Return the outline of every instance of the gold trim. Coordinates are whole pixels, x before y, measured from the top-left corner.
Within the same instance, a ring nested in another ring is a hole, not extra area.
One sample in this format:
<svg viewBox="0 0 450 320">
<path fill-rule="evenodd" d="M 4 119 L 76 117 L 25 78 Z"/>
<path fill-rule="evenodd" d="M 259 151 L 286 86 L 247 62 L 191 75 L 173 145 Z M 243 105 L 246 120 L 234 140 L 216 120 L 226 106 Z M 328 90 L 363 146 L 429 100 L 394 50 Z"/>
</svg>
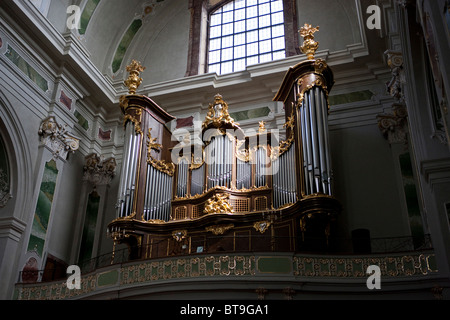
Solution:
<svg viewBox="0 0 450 320">
<path fill-rule="evenodd" d="M 140 109 L 136 109 L 136 116 L 140 116 L 138 120 L 136 117 L 129 114 L 128 113 L 124 115 L 123 125 L 125 128 L 127 121 L 131 121 L 135 126 L 135 133 L 138 134 L 143 134 L 141 127 L 141 120 L 142 112 Z"/>
<path fill-rule="evenodd" d="M 211 232 L 215 235 L 222 235 L 229 230 L 234 228 L 234 225 L 232 224 L 228 224 L 230 225 L 218 225 L 210 226 L 205 228 L 205 231 L 210 232 Z"/>
<path fill-rule="evenodd" d="M 155 169 L 159 171 L 167 174 L 172 177 L 174 176 L 175 170 L 175 166 L 173 163 L 164 161 L 165 160 L 158 160 L 154 159 L 151 155 L 151 150 L 156 150 L 154 151 L 159 152 L 163 145 L 156 143 L 157 138 L 152 138 L 151 133 L 152 128 L 150 128 L 148 132 L 147 139 L 148 137 L 147 146 L 147 163 L 152 165 Z"/>
</svg>

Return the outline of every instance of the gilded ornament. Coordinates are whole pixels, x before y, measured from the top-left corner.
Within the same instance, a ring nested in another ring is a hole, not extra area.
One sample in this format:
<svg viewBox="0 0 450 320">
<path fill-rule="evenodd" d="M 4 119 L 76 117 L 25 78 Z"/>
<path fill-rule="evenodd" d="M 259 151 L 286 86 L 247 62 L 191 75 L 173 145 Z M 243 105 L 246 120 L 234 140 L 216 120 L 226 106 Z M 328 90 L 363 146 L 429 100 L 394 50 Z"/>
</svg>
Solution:
<svg viewBox="0 0 450 320">
<path fill-rule="evenodd" d="M 164 161 L 165 160 L 158 160 L 154 159 L 151 155 L 151 150 L 155 150 L 155 151 L 159 152 L 163 145 L 156 143 L 157 138 L 152 138 L 151 133 L 152 128 L 150 128 L 147 135 L 148 140 L 147 143 L 147 163 L 150 164 L 156 169 L 170 176 L 173 176 L 175 172 L 175 166 L 173 163 Z"/>
<path fill-rule="evenodd" d="M 265 123 L 266 122 L 263 121 L 259 122 L 259 126 L 258 133 L 262 133 L 267 132 L 266 125 L 265 127 Z"/>
<path fill-rule="evenodd" d="M 271 223 L 272 222 L 268 221 L 264 220 L 265 221 L 261 221 L 255 222 L 253 226 L 255 230 L 261 232 L 259 233 L 264 234 L 269 227 L 270 227 Z"/>
<path fill-rule="evenodd" d="M 203 129 L 207 127 L 211 123 L 218 128 L 221 124 L 225 124 L 240 125 L 233 120 L 229 114 L 228 108 L 228 104 L 224 101 L 222 96 L 219 94 L 217 94 L 214 99 L 214 103 L 209 105 L 208 112 L 202 125 Z"/>
<path fill-rule="evenodd" d="M 232 224 L 228 224 L 230 225 L 218 225 L 210 226 L 205 228 L 205 231 L 210 232 L 211 232 L 215 235 L 222 235 L 229 230 L 235 227 L 234 226 L 233 224 Z"/>
<path fill-rule="evenodd" d="M 234 213 L 233 207 L 232 207 L 228 201 L 228 195 L 224 194 L 225 195 L 216 194 L 211 198 L 207 200 L 204 210 L 205 215 L 206 214 L 225 214 Z"/>
<path fill-rule="evenodd" d="M 307 55 L 307 59 L 310 60 L 314 60 L 314 58 L 315 54 L 318 49 L 319 45 L 319 43 L 314 40 L 314 33 L 318 32 L 319 31 L 319 27 L 317 27 L 313 28 L 310 24 L 305 24 L 304 27 L 303 27 L 299 30 L 300 34 L 304 39 L 303 45 L 300 48 L 303 53 Z"/>
<path fill-rule="evenodd" d="M 139 62 L 133 59 L 131 63 L 131 64 L 126 67 L 127 72 L 129 72 L 129 76 L 124 82 L 125 86 L 127 86 L 129 90 L 129 94 L 136 94 L 137 89 L 141 84 L 143 80 L 140 76 L 140 72 L 143 72 L 146 68 L 142 66 Z"/>
<path fill-rule="evenodd" d="M 187 234 L 187 230 L 177 230 L 172 232 L 172 236 L 177 242 L 181 242 L 182 240 L 186 238 Z"/>
<path fill-rule="evenodd" d="M 141 120 L 142 112 L 140 109 L 136 109 L 135 115 L 128 114 L 128 113 L 124 115 L 124 120 L 123 125 L 125 126 L 128 121 L 131 121 L 135 126 L 135 130 L 136 134 L 143 134 L 141 127 Z"/>
</svg>

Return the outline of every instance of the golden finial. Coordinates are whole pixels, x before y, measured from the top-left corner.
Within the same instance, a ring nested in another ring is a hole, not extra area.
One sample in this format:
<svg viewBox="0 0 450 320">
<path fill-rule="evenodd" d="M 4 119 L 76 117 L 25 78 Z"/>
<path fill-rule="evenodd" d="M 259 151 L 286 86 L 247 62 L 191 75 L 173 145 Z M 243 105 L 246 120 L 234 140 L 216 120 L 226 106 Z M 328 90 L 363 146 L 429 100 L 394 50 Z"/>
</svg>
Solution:
<svg viewBox="0 0 450 320">
<path fill-rule="evenodd" d="M 126 67 L 127 72 L 129 72 L 129 76 L 124 82 L 124 84 L 128 87 L 129 91 L 129 94 L 136 94 L 136 91 L 142 82 L 143 78 L 140 78 L 140 72 L 142 72 L 146 69 L 139 62 L 133 59 L 131 63 L 131 64 Z"/>
<path fill-rule="evenodd" d="M 300 34 L 304 39 L 303 45 L 300 48 L 303 53 L 307 55 L 308 60 L 314 60 L 314 56 L 319 46 L 319 43 L 314 40 L 314 33 L 319 31 L 319 27 L 311 28 L 313 27 L 309 24 L 305 24 L 299 31 Z"/>
<path fill-rule="evenodd" d="M 265 124 L 265 123 L 266 122 L 263 121 L 259 122 L 259 128 L 258 132 L 261 133 L 263 133 L 267 131 Z"/>
</svg>

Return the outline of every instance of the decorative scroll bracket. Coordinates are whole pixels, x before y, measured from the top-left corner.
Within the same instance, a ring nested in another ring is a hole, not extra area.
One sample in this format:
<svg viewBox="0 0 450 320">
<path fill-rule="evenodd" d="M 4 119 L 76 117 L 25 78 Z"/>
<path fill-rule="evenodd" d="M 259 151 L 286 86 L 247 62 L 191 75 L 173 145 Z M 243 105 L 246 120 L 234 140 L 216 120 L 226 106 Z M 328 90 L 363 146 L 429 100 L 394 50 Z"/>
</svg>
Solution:
<svg viewBox="0 0 450 320">
<path fill-rule="evenodd" d="M 105 185 L 109 185 L 111 181 L 115 174 L 116 164 L 117 166 L 115 159 L 112 157 L 105 160 L 100 156 L 94 153 L 89 155 L 85 158 L 84 174 L 82 180 L 87 181 L 96 186 Z"/>
<path fill-rule="evenodd" d="M 67 132 L 66 127 L 58 124 L 53 116 L 50 116 L 42 121 L 38 133 L 41 138 L 41 143 L 50 149 L 53 155 L 53 159 L 57 160 L 58 156 L 59 157 L 66 160 L 69 152 L 75 152 L 79 147 L 80 139 L 71 134 Z"/>
</svg>

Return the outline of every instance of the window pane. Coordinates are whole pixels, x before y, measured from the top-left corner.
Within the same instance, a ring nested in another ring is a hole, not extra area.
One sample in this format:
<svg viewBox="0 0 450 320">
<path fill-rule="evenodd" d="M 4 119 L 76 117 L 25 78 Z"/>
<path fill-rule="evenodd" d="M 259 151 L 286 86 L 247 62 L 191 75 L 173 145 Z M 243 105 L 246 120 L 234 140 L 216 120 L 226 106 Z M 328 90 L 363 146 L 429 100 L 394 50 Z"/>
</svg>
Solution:
<svg viewBox="0 0 450 320">
<path fill-rule="evenodd" d="M 245 34 L 246 33 L 240 33 L 242 34 L 238 34 L 234 36 L 234 44 L 235 46 L 245 44 L 246 39 Z"/>
<path fill-rule="evenodd" d="M 253 56 L 255 57 L 251 57 L 247 58 L 247 66 L 251 65 L 258 64 L 259 61 L 258 56 Z"/>
<path fill-rule="evenodd" d="M 280 24 L 284 22 L 283 16 L 283 12 L 277 12 L 279 13 L 272 14 L 272 23 L 273 25 L 278 24 Z"/>
<path fill-rule="evenodd" d="M 267 28 L 259 30 L 259 40 L 265 40 L 270 38 L 271 36 L 271 28 Z"/>
<path fill-rule="evenodd" d="M 247 20 L 247 30 L 252 30 L 257 28 L 258 26 L 258 19 L 256 18 L 251 19 Z"/>
<path fill-rule="evenodd" d="M 210 51 L 220 49 L 221 47 L 221 39 L 219 38 L 215 39 L 214 39 L 210 41 L 209 49 Z"/>
<path fill-rule="evenodd" d="M 215 73 L 220 74 L 220 64 L 212 64 L 214 65 L 209 65 L 209 69 L 208 72 L 211 73 L 217 72 Z"/>
<path fill-rule="evenodd" d="M 210 38 L 214 38 L 222 36 L 221 35 L 221 27 L 220 25 L 216 27 L 211 27 L 210 30 Z"/>
<path fill-rule="evenodd" d="M 228 3 L 222 7 L 223 11 L 223 12 L 233 10 L 233 2 L 230 2 Z"/>
<path fill-rule="evenodd" d="M 246 62 L 245 59 L 238 59 L 240 60 L 235 60 L 234 63 L 234 72 L 239 71 L 245 70 L 246 65 L 245 62 Z"/>
<path fill-rule="evenodd" d="M 253 42 L 258 41 L 258 31 L 257 30 L 253 31 L 247 32 L 247 37 L 246 42 L 249 43 Z"/>
<path fill-rule="evenodd" d="M 280 37 L 272 40 L 273 49 L 274 51 L 284 49 L 285 47 L 285 42 L 284 37 Z"/>
<path fill-rule="evenodd" d="M 284 25 L 277 25 L 279 26 L 272 27 L 272 37 L 275 37 L 284 36 Z"/>
<path fill-rule="evenodd" d="M 210 25 L 213 26 L 223 23 L 222 22 L 221 14 L 215 14 L 211 16 L 211 20 Z"/>
<path fill-rule="evenodd" d="M 245 7 L 244 9 L 236 10 L 235 13 L 235 19 L 234 19 L 235 21 L 244 19 L 246 18 L 245 13 Z"/>
<path fill-rule="evenodd" d="M 281 11 L 283 10 L 283 4 L 282 0 L 279 0 L 271 2 L 271 6 L 272 12 Z"/>
<path fill-rule="evenodd" d="M 231 11 L 223 13 L 223 22 L 221 23 L 225 24 L 233 21 L 233 11 Z"/>
<path fill-rule="evenodd" d="M 253 55 L 258 54 L 258 43 L 256 42 L 254 43 L 248 44 L 247 47 L 247 55 L 249 56 Z"/>
<path fill-rule="evenodd" d="M 256 6 L 251 6 L 253 7 L 248 7 L 247 10 L 247 18 L 252 18 L 257 16 L 258 14 L 258 7 Z"/>
<path fill-rule="evenodd" d="M 233 48 L 226 48 L 228 49 L 223 49 L 222 52 L 222 61 L 231 60 L 233 57 Z"/>
<path fill-rule="evenodd" d="M 213 51 L 209 53 L 209 63 L 211 64 L 216 63 L 220 61 L 220 50 L 216 51 Z"/>
<path fill-rule="evenodd" d="M 235 59 L 240 58 L 246 57 L 245 56 L 246 52 L 245 50 L 246 46 L 244 45 L 236 47 L 234 49 L 234 57 Z"/>
<path fill-rule="evenodd" d="M 222 34 L 223 36 L 232 34 L 233 32 L 233 23 L 228 23 L 230 24 L 223 25 L 222 30 Z"/>
<path fill-rule="evenodd" d="M 233 46 L 233 36 L 231 35 L 232 36 L 223 37 L 222 40 L 222 48 L 225 48 Z"/>
<path fill-rule="evenodd" d="M 247 0 L 247 6 L 250 6 L 255 5 L 259 2 L 256 0 Z"/>
<path fill-rule="evenodd" d="M 246 25 L 246 21 L 244 20 L 240 21 L 235 23 L 235 33 L 237 33 L 245 31 Z"/>
<path fill-rule="evenodd" d="M 284 59 L 285 57 L 285 51 L 276 51 L 278 52 L 274 52 L 273 55 L 273 60 Z"/>
<path fill-rule="evenodd" d="M 259 17 L 259 27 L 262 28 L 270 26 L 271 21 L 270 16 L 271 15 L 266 15 Z"/>
<path fill-rule="evenodd" d="M 235 9 L 237 9 L 245 7 L 245 0 L 236 0 L 235 3 Z"/>
<path fill-rule="evenodd" d="M 258 44 L 260 44 L 259 47 L 260 53 L 264 53 L 272 51 L 271 50 L 271 40 L 265 40 L 267 41 L 263 41 Z"/>
<path fill-rule="evenodd" d="M 267 3 L 259 5 L 259 15 L 262 15 L 270 13 L 270 3 Z"/>
<path fill-rule="evenodd" d="M 260 56 L 260 63 L 267 62 L 272 60 L 272 55 L 270 52 L 269 54 L 265 54 Z"/>
<path fill-rule="evenodd" d="M 231 60 L 230 62 L 226 62 L 221 64 L 221 74 L 223 74 L 233 72 L 233 63 Z"/>
</svg>

